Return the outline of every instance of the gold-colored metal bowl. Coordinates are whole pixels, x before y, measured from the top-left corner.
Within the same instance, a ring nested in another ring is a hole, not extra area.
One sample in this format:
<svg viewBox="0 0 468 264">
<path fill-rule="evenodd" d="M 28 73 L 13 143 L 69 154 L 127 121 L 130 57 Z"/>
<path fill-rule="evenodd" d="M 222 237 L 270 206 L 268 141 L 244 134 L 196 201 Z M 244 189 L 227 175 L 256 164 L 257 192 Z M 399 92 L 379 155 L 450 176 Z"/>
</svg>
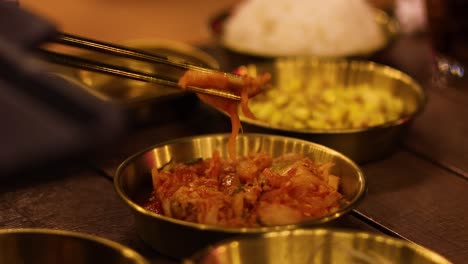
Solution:
<svg viewBox="0 0 468 264">
<path fill-rule="evenodd" d="M 291 231 L 272 232 L 252 238 L 241 238 L 229 240 L 207 248 L 184 260 L 184 264 L 255 264 L 259 263 L 280 264 L 307 264 L 322 263 L 339 264 L 343 263 L 382 264 L 450 264 L 451 262 L 442 256 L 428 249 L 407 241 L 386 236 L 371 233 L 347 230 L 321 229 L 298 229 Z"/>
<path fill-rule="evenodd" d="M 89 264 L 101 263 L 116 264 L 150 264 L 143 257 L 133 250 L 115 242 L 92 235 L 68 231 L 34 228 L 0 229 L 0 263 L 17 264 Z"/>
<path fill-rule="evenodd" d="M 320 218 L 289 225 L 252 228 L 229 228 L 217 226 L 200 224 L 178 220 L 148 211 L 137 203 L 135 197 L 144 192 L 152 192 L 151 172 L 152 168 L 159 168 L 171 161 L 176 162 L 188 162 L 200 158 L 210 158 L 214 150 L 218 150 L 221 156 L 227 158 L 227 150 L 228 134 L 213 134 L 184 138 L 175 140 L 150 147 L 130 157 L 119 166 L 114 177 L 114 184 L 117 193 L 129 207 L 135 216 L 136 229 L 141 238 L 158 251 L 163 254 L 178 258 L 187 257 L 209 244 L 237 235 L 252 235 L 279 230 L 287 230 L 301 227 L 314 226 L 319 226 L 342 216 L 354 208 L 364 194 L 366 189 L 365 178 L 361 170 L 352 160 L 333 150 L 323 146 L 303 140 L 287 137 L 263 134 L 241 134 L 237 139 L 237 156 L 244 156 L 253 152 L 264 152 L 269 153 L 274 157 L 287 153 L 300 153 L 318 162 L 330 162 L 334 164 L 331 173 L 340 177 L 339 190 L 347 201 L 335 212 Z"/>
<path fill-rule="evenodd" d="M 117 77 L 109 75 L 82 70 L 78 70 L 73 73 L 79 80 L 89 87 L 90 91 L 103 99 L 117 101 L 125 104 L 163 97 L 167 97 L 186 94 L 180 89 L 139 81 Z M 174 41 L 158 39 L 142 39 L 138 40 L 130 40 L 120 43 L 123 45 L 159 55 L 166 56 L 169 60 L 177 62 L 185 62 L 204 67 L 216 69 L 219 68 L 218 62 L 212 57 L 206 53 L 190 45 Z M 173 68 L 162 64 L 150 63 L 123 58 L 117 58 L 103 54 L 100 54 L 97 58 L 95 54 L 83 54 L 84 57 L 91 56 L 96 60 L 126 67 L 135 70 L 151 74 L 162 72 L 167 76 L 177 80 L 180 78 L 180 73 Z"/>
<path fill-rule="evenodd" d="M 117 77 L 110 75 L 66 67 L 53 65 L 53 71 L 79 82 L 84 89 L 99 98 L 122 106 L 128 113 L 130 121 L 139 124 L 165 122 L 182 117 L 199 102 L 194 94 L 185 92 L 180 89 L 161 85 Z M 136 39 L 124 41 L 118 44 L 142 50 L 149 53 L 165 56 L 172 61 L 179 62 L 186 62 L 207 68 L 218 69 L 220 64 L 213 57 L 197 48 L 180 42 L 162 39 Z M 102 62 L 125 67 L 150 74 L 162 72 L 173 79 L 178 80 L 180 72 L 161 64 L 148 63 L 104 54 L 87 52 L 80 54 L 80 56 Z"/>
<path fill-rule="evenodd" d="M 286 79 L 293 79 L 289 76 L 295 76 L 292 81 L 301 83 L 301 88 L 291 93 L 299 93 L 307 98 L 306 90 L 310 83 L 322 83 L 328 87 L 338 86 L 342 89 L 352 89 L 359 86 L 366 85 L 371 88 L 387 91 L 397 98 L 402 101 L 403 111 L 398 117 L 387 121 L 366 127 L 342 128 L 318 128 L 296 129 L 272 124 L 267 121 L 254 120 L 241 116 L 244 131 L 249 132 L 278 134 L 306 139 L 332 148 L 344 154 L 359 163 L 377 159 L 389 154 L 394 148 L 396 142 L 404 133 L 408 126 L 423 109 L 426 99 L 424 91 L 418 83 L 405 73 L 390 67 L 367 61 L 351 60 L 342 59 L 338 60 L 331 60 L 300 57 L 296 58 L 283 58 L 261 63 L 248 65 L 248 72 L 268 72 L 272 74 L 271 89 L 278 89 L 280 79 L 283 86 L 287 85 Z M 310 106 L 309 112 L 314 112 L 314 108 Z M 251 106 L 257 97 L 251 99 Z M 257 112 L 252 109 L 254 114 Z"/>
</svg>

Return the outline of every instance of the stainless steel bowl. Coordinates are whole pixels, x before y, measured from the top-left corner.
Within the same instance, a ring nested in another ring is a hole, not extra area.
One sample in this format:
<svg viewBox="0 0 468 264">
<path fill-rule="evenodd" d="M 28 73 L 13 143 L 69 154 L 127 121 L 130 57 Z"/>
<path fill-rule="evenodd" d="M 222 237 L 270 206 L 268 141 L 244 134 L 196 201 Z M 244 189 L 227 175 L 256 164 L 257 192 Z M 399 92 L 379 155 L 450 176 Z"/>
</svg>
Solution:
<svg viewBox="0 0 468 264">
<path fill-rule="evenodd" d="M 157 99 L 166 97 L 186 95 L 181 89 L 150 83 L 117 77 L 109 75 L 82 70 L 74 70 L 72 75 L 86 85 L 90 92 L 105 100 L 110 100 L 122 103 L 127 104 Z M 177 62 L 186 62 L 204 67 L 217 69 L 219 66 L 218 62 L 211 56 L 204 52 L 190 45 L 174 41 L 159 39 L 142 39 L 138 40 L 130 40 L 122 42 L 121 44 L 128 47 L 135 48 L 158 55 L 166 56 L 169 60 Z M 177 81 L 180 77 L 180 71 L 168 66 L 161 64 L 149 63 L 123 58 L 117 58 L 103 54 L 92 54 L 83 54 L 84 57 L 91 57 L 96 60 L 102 61 L 151 74 L 162 72 L 167 76 Z"/>
<path fill-rule="evenodd" d="M 406 74 L 390 67 L 367 61 L 341 60 L 330 60 L 300 57 L 302 58 L 284 58 L 257 64 L 252 64 L 247 67 L 250 73 L 270 72 L 272 76 L 272 89 L 278 88 L 278 78 L 290 78 L 294 75 L 294 81 L 302 83 L 303 87 L 319 81 L 330 86 L 336 85 L 345 89 L 352 89 L 357 86 L 365 84 L 374 89 L 386 89 L 403 102 L 404 112 L 397 118 L 378 124 L 362 128 L 348 128 L 330 129 L 322 128 L 297 129 L 275 125 L 266 121 L 254 120 L 241 116 L 244 132 L 278 134 L 306 139 L 332 148 L 344 154 L 359 163 L 365 162 L 381 158 L 393 151 L 396 142 L 405 132 L 409 125 L 423 109 L 426 101 L 425 93 L 419 84 Z M 298 90 L 297 93 L 302 93 L 307 96 L 303 90 Z M 315 111 L 312 107 L 309 111 Z M 256 100 L 255 96 L 252 101 Z"/>
<path fill-rule="evenodd" d="M 287 137 L 262 134 L 241 134 L 237 140 L 237 152 L 240 157 L 253 152 L 268 152 L 274 157 L 290 152 L 301 153 L 318 162 L 333 162 L 334 166 L 331 172 L 341 178 L 339 189 L 348 203 L 344 204 L 336 212 L 317 219 L 291 225 L 253 228 L 228 228 L 216 226 L 199 224 L 178 220 L 160 215 L 146 210 L 135 201 L 135 197 L 142 192 L 152 192 L 151 171 L 154 167 L 159 168 L 170 161 L 179 162 L 187 162 L 199 158 L 211 157 L 213 151 L 217 149 L 222 157 L 227 157 L 227 148 L 228 134 L 213 134 L 179 139 L 150 147 L 130 157 L 119 166 L 114 178 L 115 188 L 118 194 L 129 207 L 135 216 L 136 229 L 141 238 L 155 249 L 163 254 L 179 258 L 188 256 L 207 245 L 235 235 L 252 235 L 279 230 L 286 230 L 309 226 L 318 226 L 342 216 L 354 208 L 365 192 L 365 178 L 359 167 L 347 157 L 329 148 L 303 140 Z"/>
<path fill-rule="evenodd" d="M 79 82 L 84 89 L 99 98 L 116 104 L 123 107 L 129 115 L 129 120 L 138 125 L 142 124 L 167 122 L 186 116 L 186 112 L 198 104 L 198 98 L 192 93 L 184 92 L 180 89 L 145 82 L 122 78 L 100 73 L 60 66 L 51 65 L 53 71 Z M 160 39 L 137 39 L 124 41 L 118 44 L 143 50 L 147 52 L 165 56 L 172 61 L 181 62 L 188 62 L 192 64 L 215 69 L 219 69 L 219 63 L 210 55 L 193 46 L 175 41 Z M 151 74 L 162 72 L 177 81 L 181 73 L 167 66 L 149 63 L 102 54 L 89 53 L 80 54 L 82 57 L 121 66 Z"/>
<path fill-rule="evenodd" d="M 68 231 L 46 229 L 27 228 L 23 229 L 0 229 L 0 263 L 17 264 L 93 264 L 97 263 L 120 264 L 148 264 L 147 260 L 133 250 L 115 242 L 92 235 Z"/>
<path fill-rule="evenodd" d="M 256 264 L 260 263 L 279 264 L 312 264 L 316 263 L 339 264 L 346 263 L 379 264 L 450 264 L 450 261 L 438 254 L 428 249 L 407 241 L 381 235 L 358 231 L 325 229 L 296 229 L 298 230 L 267 233 L 253 238 L 241 238 L 229 240 L 207 248 L 184 260 L 184 264 Z"/>
</svg>

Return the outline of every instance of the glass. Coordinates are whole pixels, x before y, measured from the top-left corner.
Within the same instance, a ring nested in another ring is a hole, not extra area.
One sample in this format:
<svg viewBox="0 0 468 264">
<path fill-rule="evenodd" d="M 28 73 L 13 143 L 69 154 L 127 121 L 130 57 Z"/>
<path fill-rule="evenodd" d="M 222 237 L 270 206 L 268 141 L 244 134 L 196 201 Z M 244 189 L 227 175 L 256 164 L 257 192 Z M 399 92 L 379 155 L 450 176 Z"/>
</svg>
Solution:
<svg viewBox="0 0 468 264">
<path fill-rule="evenodd" d="M 457 82 L 461 81 L 465 82 L 468 78 L 468 72 L 466 72 L 468 65 L 468 0 L 426 0 L 427 19 L 434 53 L 434 65 L 439 77 L 447 81 Z"/>
</svg>

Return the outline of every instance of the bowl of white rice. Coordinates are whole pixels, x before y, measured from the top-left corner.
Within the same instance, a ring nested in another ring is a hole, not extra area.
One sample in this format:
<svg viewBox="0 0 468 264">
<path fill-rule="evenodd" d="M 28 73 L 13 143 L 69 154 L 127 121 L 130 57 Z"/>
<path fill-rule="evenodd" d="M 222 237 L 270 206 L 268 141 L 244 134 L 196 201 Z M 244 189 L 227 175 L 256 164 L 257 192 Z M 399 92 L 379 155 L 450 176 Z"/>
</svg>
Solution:
<svg viewBox="0 0 468 264">
<path fill-rule="evenodd" d="M 263 57 L 306 56 L 329 57 L 344 57 L 367 56 L 385 47 L 396 34 L 398 30 L 397 22 L 381 10 L 374 8 L 364 0 L 330 0 L 326 1 L 314 0 L 244 0 L 228 11 L 214 18 L 210 24 L 212 32 L 219 40 L 221 45 L 234 52 Z"/>
</svg>

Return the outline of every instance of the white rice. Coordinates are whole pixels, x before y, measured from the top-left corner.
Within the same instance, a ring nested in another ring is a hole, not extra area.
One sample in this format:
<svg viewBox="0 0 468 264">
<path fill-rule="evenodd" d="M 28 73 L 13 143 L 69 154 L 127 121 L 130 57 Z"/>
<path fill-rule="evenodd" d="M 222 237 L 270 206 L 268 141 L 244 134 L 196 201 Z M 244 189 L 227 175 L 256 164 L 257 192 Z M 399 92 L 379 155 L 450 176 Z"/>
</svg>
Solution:
<svg viewBox="0 0 468 264">
<path fill-rule="evenodd" d="M 333 57 L 363 54 L 377 50 L 385 44 L 385 37 L 381 27 L 376 22 L 372 7 L 364 0 L 243 0 L 226 22 L 222 41 L 227 47 L 240 51 L 259 55 L 274 56 L 309 55 Z"/>
</svg>

